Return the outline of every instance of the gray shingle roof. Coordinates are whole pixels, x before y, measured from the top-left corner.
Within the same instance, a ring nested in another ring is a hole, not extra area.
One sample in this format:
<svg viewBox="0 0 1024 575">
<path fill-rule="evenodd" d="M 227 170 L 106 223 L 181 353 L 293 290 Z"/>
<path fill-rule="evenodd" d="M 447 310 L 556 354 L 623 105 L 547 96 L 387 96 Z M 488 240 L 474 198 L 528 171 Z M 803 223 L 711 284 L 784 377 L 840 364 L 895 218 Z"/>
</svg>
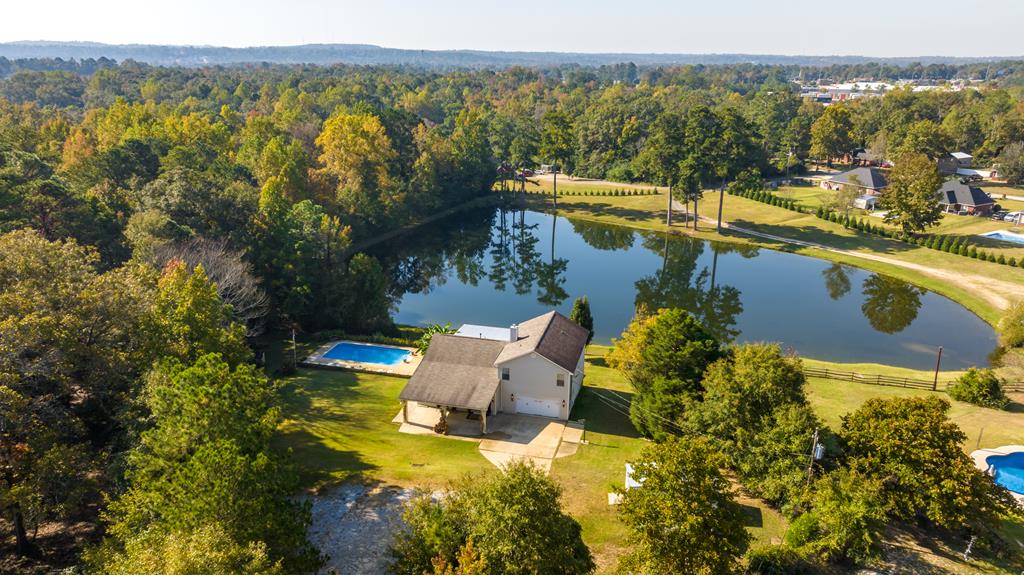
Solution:
<svg viewBox="0 0 1024 575">
<path fill-rule="evenodd" d="M 577 362 L 586 344 L 588 331 L 557 312 L 553 311 L 519 324 L 519 337 L 518 341 L 507 344 L 495 361 L 496 365 L 535 352 L 570 372 L 575 371 Z"/>
<path fill-rule="evenodd" d="M 445 334 L 435 334 L 422 361 L 400 394 L 400 400 L 483 411 L 487 408 L 499 384 L 497 365 L 535 352 L 572 373 L 586 344 L 588 331 L 560 314 L 553 311 L 519 324 L 517 342 L 512 342 Z"/>
<path fill-rule="evenodd" d="M 444 334 L 435 334 L 421 363 L 400 394 L 401 401 L 413 401 L 426 404 L 481 410 L 486 409 L 494 395 L 499 382 L 494 363 L 506 342 Z"/>
<path fill-rule="evenodd" d="M 884 173 L 877 168 L 869 167 L 860 167 L 834 176 L 830 181 L 835 183 L 857 185 L 863 188 L 879 190 L 888 186 L 888 181 Z"/>
<path fill-rule="evenodd" d="M 945 205 L 953 205 L 957 204 L 967 206 L 971 206 L 988 205 L 994 203 L 991 197 L 980 188 L 966 184 L 959 180 L 954 179 L 945 182 L 939 190 L 939 203 Z"/>
</svg>

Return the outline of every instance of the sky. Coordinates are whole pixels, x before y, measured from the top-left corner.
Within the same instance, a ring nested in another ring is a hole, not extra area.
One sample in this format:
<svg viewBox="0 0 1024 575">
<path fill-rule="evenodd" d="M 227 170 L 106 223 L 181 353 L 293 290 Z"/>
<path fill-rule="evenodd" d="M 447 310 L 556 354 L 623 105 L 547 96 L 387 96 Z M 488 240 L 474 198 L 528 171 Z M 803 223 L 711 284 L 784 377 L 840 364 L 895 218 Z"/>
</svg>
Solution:
<svg viewBox="0 0 1024 575">
<path fill-rule="evenodd" d="M 803 55 L 926 56 L 1024 56 L 1024 0 L 566 0 L 181 0 L 0 0 L 0 41 L 35 40 L 88 41 L 119 44 L 126 43 L 208 45 L 239 47 L 315 43 L 358 43 L 410 49 L 464 49 L 522 51 L 665 53 L 737 53 Z"/>
</svg>

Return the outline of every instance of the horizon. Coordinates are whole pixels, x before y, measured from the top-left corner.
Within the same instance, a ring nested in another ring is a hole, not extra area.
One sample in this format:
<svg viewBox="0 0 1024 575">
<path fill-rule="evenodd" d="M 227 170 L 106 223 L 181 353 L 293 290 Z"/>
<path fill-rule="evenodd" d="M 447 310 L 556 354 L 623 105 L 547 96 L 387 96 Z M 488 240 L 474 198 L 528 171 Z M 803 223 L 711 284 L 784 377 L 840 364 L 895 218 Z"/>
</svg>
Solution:
<svg viewBox="0 0 1024 575">
<path fill-rule="evenodd" d="M 0 41 L 0 45 L 50 45 L 124 47 L 156 47 L 231 50 L 239 51 L 257 49 L 284 49 L 320 46 L 355 46 L 375 48 L 385 50 L 416 51 L 437 53 L 452 52 L 543 54 L 576 54 L 596 56 L 605 55 L 644 56 L 742 56 L 796 58 L 856 58 L 886 60 L 906 60 L 943 58 L 947 59 L 994 60 L 1024 60 L 1024 51 L 1015 54 L 999 55 L 993 54 L 965 55 L 949 53 L 920 53 L 916 54 L 880 56 L 861 53 L 793 53 L 771 52 L 644 52 L 622 51 L 554 50 L 487 49 L 475 48 L 409 48 L 362 42 L 315 42 L 291 44 L 257 44 L 233 46 L 212 43 L 200 44 L 175 44 L 130 42 L 126 43 L 112 43 L 94 40 L 21 39 Z"/>
<path fill-rule="evenodd" d="M 524 0 L 512 11 L 504 4 L 488 0 L 467 4 L 458 0 L 441 0 L 425 5 L 407 0 L 381 0 L 371 5 L 354 1 L 294 0 L 286 4 L 277 0 L 231 0 L 210 5 L 201 0 L 157 1 L 141 10 L 130 0 L 98 0 L 89 4 L 65 0 L 44 0 L 4 7 L 9 25 L 0 30 L 0 42 L 72 42 L 126 45 L 244 48 L 342 44 L 366 45 L 405 50 L 601 54 L 844 56 L 871 58 L 960 57 L 973 58 L 1024 57 L 1024 48 L 1018 38 L 1016 24 L 1024 19 L 1024 4 L 1010 0 L 995 0 L 966 4 L 949 0 L 909 0 L 898 4 L 881 0 L 863 0 L 856 13 L 821 7 L 812 0 L 790 0 L 782 5 L 751 0 L 723 0 L 713 4 L 669 3 L 659 0 L 634 0 L 627 9 L 609 0 L 545 2 L 541 0 Z M 949 30 L 971 28 L 971 41 L 950 49 Z"/>
</svg>

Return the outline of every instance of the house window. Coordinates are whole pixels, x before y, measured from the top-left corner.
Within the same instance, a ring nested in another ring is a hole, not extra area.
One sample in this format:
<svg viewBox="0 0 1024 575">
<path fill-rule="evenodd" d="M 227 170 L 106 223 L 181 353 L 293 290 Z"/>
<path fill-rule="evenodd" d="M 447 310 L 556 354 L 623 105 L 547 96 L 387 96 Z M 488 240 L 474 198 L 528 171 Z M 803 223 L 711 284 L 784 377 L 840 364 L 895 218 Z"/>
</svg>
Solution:
<svg viewBox="0 0 1024 575">
<path fill-rule="evenodd" d="M 501 369 L 501 379 L 505 381 L 509 381 L 510 379 L 510 372 L 509 368 L 505 367 L 504 367 L 502 368 Z"/>
<path fill-rule="evenodd" d="M 561 374 L 557 374 L 556 381 L 556 385 L 559 387 L 564 387 L 565 385 L 565 378 L 564 374 L 559 373 Z"/>
</svg>

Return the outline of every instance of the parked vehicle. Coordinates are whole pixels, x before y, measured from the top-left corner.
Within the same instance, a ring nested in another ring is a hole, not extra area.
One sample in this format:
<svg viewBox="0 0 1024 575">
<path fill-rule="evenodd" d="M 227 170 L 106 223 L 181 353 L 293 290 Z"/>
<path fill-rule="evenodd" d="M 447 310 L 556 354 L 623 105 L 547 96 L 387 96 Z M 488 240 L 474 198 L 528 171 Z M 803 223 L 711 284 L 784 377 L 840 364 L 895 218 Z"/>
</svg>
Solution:
<svg viewBox="0 0 1024 575">
<path fill-rule="evenodd" d="M 1016 211 L 1018 212 L 1011 212 L 1007 213 L 1002 217 L 1003 221 L 1012 222 L 1016 222 L 1020 219 L 1024 212 Z"/>
</svg>

